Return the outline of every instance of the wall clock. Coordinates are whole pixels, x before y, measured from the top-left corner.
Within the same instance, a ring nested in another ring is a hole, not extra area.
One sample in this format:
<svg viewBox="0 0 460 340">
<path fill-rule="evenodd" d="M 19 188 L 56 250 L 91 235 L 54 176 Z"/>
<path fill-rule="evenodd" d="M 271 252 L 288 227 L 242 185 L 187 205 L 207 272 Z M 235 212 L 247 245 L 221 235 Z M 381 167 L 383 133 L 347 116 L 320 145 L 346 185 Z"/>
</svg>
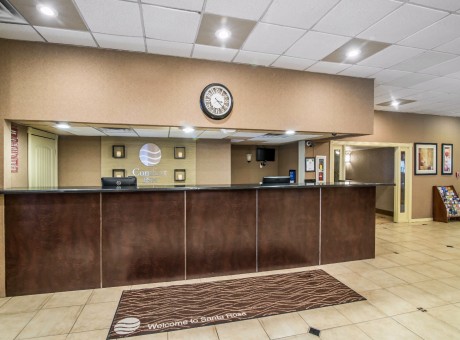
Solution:
<svg viewBox="0 0 460 340">
<path fill-rule="evenodd" d="M 231 112 L 233 107 L 233 99 L 231 93 L 228 88 L 221 84 L 213 83 L 206 86 L 201 93 L 200 100 L 200 105 L 202 110 L 208 117 L 212 119 L 219 120 L 226 118 Z"/>
</svg>

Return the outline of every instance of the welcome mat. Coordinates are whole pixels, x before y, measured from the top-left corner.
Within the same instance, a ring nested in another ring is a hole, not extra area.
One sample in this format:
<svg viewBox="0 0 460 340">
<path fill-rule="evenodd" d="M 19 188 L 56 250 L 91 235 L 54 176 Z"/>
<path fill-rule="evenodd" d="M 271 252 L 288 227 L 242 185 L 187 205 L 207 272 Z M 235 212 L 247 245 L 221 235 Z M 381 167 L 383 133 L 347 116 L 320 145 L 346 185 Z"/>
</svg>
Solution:
<svg viewBox="0 0 460 340">
<path fill-rule="evenodd" d="M 108 335 L 108 339 L 115 339 L 210 325 L 263 317 L 267 316 L 365 300 L 366 299 L 321 269 L 302 272 L 246 278 L 204 283 L 177 285 L 173 286 L 124 291 L 121 298 Z"/>
</svg>

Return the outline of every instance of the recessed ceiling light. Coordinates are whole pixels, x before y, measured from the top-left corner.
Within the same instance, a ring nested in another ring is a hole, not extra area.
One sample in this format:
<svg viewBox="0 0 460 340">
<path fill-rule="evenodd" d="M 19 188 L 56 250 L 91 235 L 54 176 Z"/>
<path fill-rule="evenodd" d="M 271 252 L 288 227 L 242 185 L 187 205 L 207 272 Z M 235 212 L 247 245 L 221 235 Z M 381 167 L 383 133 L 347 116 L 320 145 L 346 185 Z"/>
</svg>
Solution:
<svg viewBox="0 0 460 340">
<path fill-rule="evenodd" d="M 232 134 L 236 132 L 236 130 L 234 129 L 221 129 L 221 132 L 225 134 Z"/>
<path fill-rule="evenodd" d="M 362 50 L 354 48 L 356 49 L 352 49 L 348 51 L 346 55 L 347 55 L 348 58 L 354 58 L 360 55 Z"/>
<path fill-rule="evenodd" d="M 284 133 L 287 135 L 294 135 L 295 133 L 295 131 L 293 130 L 288 130 Z"/>
<path fill-rule="evenodd" d="M 58 16 L 58 14 L 56 10 L 49 6 L 41 4 L 39 4 L 38 6 L 37 4 L 37 9 L 43 14 L 47 16 L 54 17 Z"/>
<path fill-rule="evenodd" d="M 70 125 L 66 123 L 58 123 L 54 126 L 57 128 L 62 129 L 69 129 L 70 127 Z"/>
<path fill-rule="evenodd" d="M 185 127 L 181 129 L 183 130 L 182 131 L 186 133 L 191 133 L 195 131 L 196 130 L 192 127 Z"/>
<path fill-rule="evenodd" d="M 220 39 L 221 40 L 225 40 L 231 37 L 231 33 L 228 29 L 224 28 L 221 28 L 215 32 L 216 37 Z"/>
<path fill-rule="evenodd" d="M 394 108 L 398 108 L 400 104 L 398 101 L 394 100 L 391 102 L 391 106 L 396 107 Z"/>
</svg>

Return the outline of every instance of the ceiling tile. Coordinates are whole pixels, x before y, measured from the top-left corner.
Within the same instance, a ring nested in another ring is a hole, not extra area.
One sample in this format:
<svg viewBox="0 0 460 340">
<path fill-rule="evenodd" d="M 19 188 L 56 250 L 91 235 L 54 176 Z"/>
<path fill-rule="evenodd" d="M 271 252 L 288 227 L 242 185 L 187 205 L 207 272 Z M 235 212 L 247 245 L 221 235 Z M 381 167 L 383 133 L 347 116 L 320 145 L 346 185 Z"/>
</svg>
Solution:
<svg viewBox="0 0 460 340">
<path fill-rule="evenodd" d="M 433 78 L 426 82 L 425 82 L 412 86 L 415 89 L 428 91 L 429 90 L 438 90 L 442 91 L 444 89 L 450 90 L 450 89 L 459 85 L 460 84 L 459 80 L 451 78 L 441 77 L 436 77 L 432 76 Z"/>
<path fill-rule="evenodd" d="M 353 38 L 330 54 L 321 60 L 325 61 L 341 63 L 355 64 L 389 47 L 391 44 L 374 41 Z M 354 50 L 358 50 L 359 52 L 357 55 L 349 57 L 349 53 Z"/>
<path fill-rule="evenodd" d="M 459 72 L 460 72 L 460 57 L 456 58 L 443 63 L 437 64 L 431 67 L 427 68 L 420 72 L 439 76 L 445 76 Z"/>
<path fill-rule="evenodd" d="M 200 14 L 193 12 L 172 9 L 148 5 L 142 5 L 143 11 L 145 31 L 146 37 L 156 39 L 180 42 L 191 43 L 195 42 L 195 37 L 196 37 L 200 20 Z"/>
<path fill-rule="evenodd" d="M 350 67 L 352 65 L 346 64 L 335 63 L 329 62 L 324 62 L 320 61 L 308 68 L 307 71 L 310 72 L 324 73 L 331 74 L 336 74 Z"/>
<path fill-rule="evenodd" d="M 388 82 L 388 85 L 392 86 L 405 88 L 414 86 L 421 83 L 434 79 L 435 77 L 431 75 L 422 74 L 418 73 L 412 73 L 392 81 Z"/>
<path fill-rule="evenodd" d="M 52 28 L 35 26 L 35 28 L 49 43 L 69 44 L 81 46 L 97 47 L 96 43 L 89 32 L 70 30 Z"/>
<path fill-rule="evenodd" d="M 105 134 L 98 130 L 94 128 L 90 127 L 73 127 L 73 126 L 66 130 L 66 131 L 72 134 L 80 136 L 106 136 Z"/>
<path fill-rule="evenodd" d="M 460 15 L 453 14 L 455 15 L 450 15 L 444 18 L 432 25 L 399 42 L 402 45 L 421 48 L 427 49 L 431 49 L 438 46 L 460 37 Z"/>
<path fill-rule="evenodd" d="M 448 13 L 408 4 L 405 4 L 372 26 L 362 33 L 357 36 L 360 38 L 384 42 L 395 43 L 413 34 L 427 26 L 432 24 L 448 14 Z"/>
<path fill-rule="evenodd" d="M 143 3 L 163 6 L 172 8 L 188 10 L 193 11 L 201 11 L 203 6 L 204 0 L 142 0 L 141 2 Z"/>
<path fill-rule="evenodd" d="M 366 78 L 382 70 L 381 68 L 370 67 L 354 65 L 350 67 L 339 73 L 339 75 L 342 75 L 356 77 Z"/>
<path fill-rule="evenodd" d="M 315 30 L 323 32 L 351 36 L 355 36 L 394 10 L 402 4 L 400 3 L 388 0 L 343 0 L 320 20 L 314 27 Z"/>
<path fill-rule="evenodd" d="M 229 136 L 230 135 L 223 132 L 220 130 L 206 130 L 198 136 L 201 139 L 223 139 Z"/>
<path fill-rule="evenodd" d="M 308 67 L 314 64 L 316 61 L 313 60 L 297 58 L 285 56 L 282 56 L 276 60 L 271 66 L 273 67 L 289 69 L 296 70 L 304 70 Z"/>
<path fill-rule="evenodd" d="M 460 72 L 456 72 L 456 73 L 449 74 L 448 77 L 459 79 L 460 79 Z"/>
<path fill-rule="evenodd" d="M 391 67 L 389 68 L 404 71 L 414 72 L 419 71 L 434 65 L 440 63 L 447 61 L 456 57 L 456 55 L 430 51 L 428 51 L 413 57 Z"/>
<path fill-rule="evenodd" d="M 408 72 L 395 70 L 389 70 L 385 69 L 373 75 L 376 84 L 384 84 L 391 81 L 402 77 L 411 73 Z"/>
<path fill-rule="evenodd" d="M 223 1 L 221 0 L 207 0 L 205 10 L 206 13 L 210 13 L 219 15 L 258 21 L 270 4 L 271 0 L 250 0 L 252 1 L 242 0 Z"/>
<path fill-rule="evenodd" d="M 237 132 L 232 134 L 232 137 L 247 138 L 251 138 L 263 135 L 266 133 L 264 132 L 246 132 L 242 131 L 244 132 Z"/>
<path fill-rule="evenodd" d="M 94 36 L 100 47 L 104 48 L 113 49 L 142 52 L 145 52 L 145 48 L 144 39 L 139 37 L 129 37 L 109 35 L 104 34 L 94 33 Z"/>
<path fill-rule="evenodd" d="M 27 25 L 14 24 L 0 23 L 0 38 L 9 39 L 19 40 L 34 41 L 44 41 L 43 39 L 31 26 Z"/>
<path fill-rule="evenodd" d="M 239 50 L 217 47 L 213 46 L 201 45 L 196 44 L 193 51 L 193 58 L 204 59 L 222 61 L 226 62 L 230 62 L 234 58 L 238 51 Z"/>
<path fill-rule="evenodd" d="M 323 0 L 319 1 L 315 0 L 274 0 L 267 12 L 262 19 L 263 22 L 276 24 L 305 29 L 309 29 L 331 9 L 335 5 L 340 1 L 338 0 Z"/>
<path fill-rule="evenodd" d="M 140 137 L 152 137 L 167 138 L 169 135 L 169 127 L 159 127 L 153 128 L 154 127 L 146 129 L 142 128 L 135 128 L 133 129 L 137 134 Z"/>
<path fill-rule="evenodd" d="M 290 48 L 285 54 L 290 56 L 309 59 L 316 60 L 320 60 L 334 51 L 351 39 L 347 37 L 340 36 L 317 32 L 309 31 Z"/>
<path fill-rule="evenodd" d="M 450 42 L 437 47 L 433 50 L 441 51 L 442 52 L 451 53 L 455 54 L 460 55 L 460 38 L 458 38 Z"/>
<path fill-rule="evenodd" d="M 183 57 L 190 57 L 193 48 L 193 44 L 182 43 L 178 42 L 172 42 L 160 40 L 150 39 L 146 39 L 147 45 L 147 52 L 155 54 L 167 55 Z"/>
<path fill-rule="evenodd" d="M 80 10 L 84 19 L 92 32 L 119 35 L 136 37 L 142 37 L 143 35 L 140 12 L 138 4 L 124 1 L 110 0 L 100 0 L 96 1 L 92 0 L 74 0 Z"/>
<path fill-rule="evenodd" d="M 431 7 L 445 10 L 450 11 L 455 11 L 460 10 L 460 2 L 457 0 L 411 0 L 412 3 L 414 3 Z"/>
<path fill-rule="evenodd" d="M 424 52 L 424 50 L 407 47 L 392 45 L 378 53 L 358 63 L 358 65 L 367 66 L 387 68 Z"/>
<path fill-rule="evenodd" d="M 298 29 L 263 23 L 258 23 L 246 41 L 243 47 L 244 50 L 266 53 L 281 54 L 305 33 L 305 31 Z"/>
<path fill-rule="evenodd" d="M 169 137 L 172 138 L 196 138 L 205 130 L 198 130 L 198 129 L 190 133 L 188 133 L 184 132 L 181 128 L 173 127 L 171 127 L 170 130 Z"/>
<path fill-rule="evenodd" d="M 279 55 L 259 53 L 258 52 L 244 51 L 239 51 L 239 52 L 233 62 L 255 65 L 268 66 L 272 64 L 279 56 Z"/>
</svg>

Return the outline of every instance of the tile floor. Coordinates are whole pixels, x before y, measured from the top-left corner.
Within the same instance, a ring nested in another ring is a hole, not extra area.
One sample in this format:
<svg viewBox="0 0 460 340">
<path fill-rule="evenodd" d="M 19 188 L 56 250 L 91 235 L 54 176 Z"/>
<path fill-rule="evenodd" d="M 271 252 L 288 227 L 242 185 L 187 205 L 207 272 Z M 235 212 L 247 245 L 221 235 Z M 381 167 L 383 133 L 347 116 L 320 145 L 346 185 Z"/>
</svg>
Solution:
<svg viewBox="0 0 460 340">
<path fill-rule="evenodd" d="M 214 339 L 226 340 L 275 339 L 295 340 L 319 339 L 308 332 L 310 326 L 321 330 L 320 339 L 460 339 L 460 222 L 441 223 L 433 222 L 394 224 L 384 215 L 378 215 L 376 221 L 376 259 L 334 264 L 316 267 L 323 269 L 366 297 L 366 301 L 251 320 L 147 336 L 135 337 L 131 339 L 173 340 Z M 123 289 L 131 289 L 173 284 L 171 283 L 111 288 L 7 298 L 0 298 L 0 339 L 83 340 L 105 339 Z M 248 274 L 210 279 L 215 280 L 248 276 Z M 309 267 L 279 272 L 287 272 L 313 269 Z M 274 274 L 270 272 L 251 275 Z"/>
</svg>

